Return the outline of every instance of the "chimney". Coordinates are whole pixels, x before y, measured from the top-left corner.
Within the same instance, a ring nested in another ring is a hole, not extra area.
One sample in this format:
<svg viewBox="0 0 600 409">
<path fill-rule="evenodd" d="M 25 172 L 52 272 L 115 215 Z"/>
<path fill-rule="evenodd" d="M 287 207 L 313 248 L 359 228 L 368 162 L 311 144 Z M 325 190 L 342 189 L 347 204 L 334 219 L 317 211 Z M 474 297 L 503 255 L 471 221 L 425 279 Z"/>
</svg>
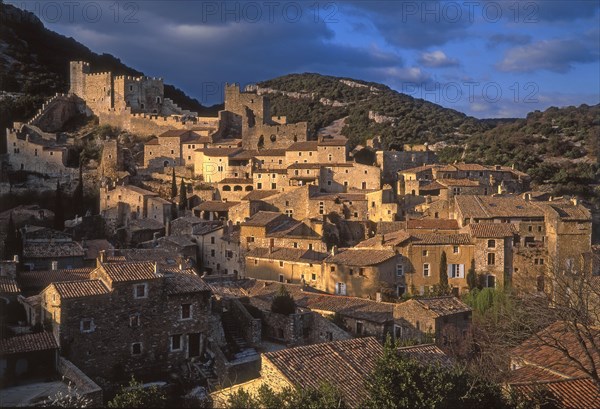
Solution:
<svg viewBox="0 0 600 409">
<path fill-rule="evenodd" d="M 171 221 L 169 220 L 167 220 L 165 228 L 165 236 L 170 236 L 171 234 Z"/>
<path fill-rule="evenodd" d="M 333 245 L 331 249 L 331 255 L 334 256 L 336 255 L 337 251 L 337 246 L 335 245 Z"/>
<path fill-rule="evenodd" d="M 154 232 L 153 235 L 153 247 L 157 247 L 158 243 L 158 240 L 159 232 Z"/>
<path fill-rule="evenodd" d="M 98 257 L 100 262 L 103 263 L 105 262 L 105 250 L 100 250 L 98 253 Z"/>
<path fill-rule="evenodd" d="M 19 255 L 13 255 L 13 261 L 16 263 L 20 262 L 19 261 Z"/>
<path fill-rule="evenodd" d="M 52 261 L 51 264 L 51 270 L 53 271 L 57 271 L 58 269 L 58 261 Z"/>
<path fill-rule="evenodd" d="M 579 199 L 577 197 L 573 197 L 572 199 L 571 197 L 571 202 L 574 206 L 578 206 L 579 204 Z"/>
<path fill-rule="evenodd" d="M 158 275 L 160 273 L 160 269 L 158 263 L 156 262 L 154 262 L 154 273 Z"/>
<path fill-rule="evenodd" d="M 376 302 L 381 302 L 382 300 L 382 296 L 381 292 L 377 292 L 376 295 L 375 300 L 376 298 Z"/>
</svg>

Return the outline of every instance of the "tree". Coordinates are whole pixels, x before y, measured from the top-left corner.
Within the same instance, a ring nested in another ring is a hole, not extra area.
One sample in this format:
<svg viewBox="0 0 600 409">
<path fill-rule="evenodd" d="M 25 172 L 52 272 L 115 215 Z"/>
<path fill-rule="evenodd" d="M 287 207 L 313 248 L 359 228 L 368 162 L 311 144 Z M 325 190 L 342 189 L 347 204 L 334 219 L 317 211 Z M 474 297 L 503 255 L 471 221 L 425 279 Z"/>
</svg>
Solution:
<svg viewBox="0 0 600 409">
<path fill-rule="evenodd" d="M 85 214 L 84 193 L 83 170 L 82 172 L 83 166 L 80 160 L 79 173 L 79 181 L 77 186 L 74 192 L 74 196 L 73 197 L 78 214 L 82 216 Z"/>
<path fill-rule="evenodd" d="M 342 409 L 347 408 L 339 389 L 329 383 L 324 383 L 315 388 L 305 388 L 307 389 L 285 387 L 276 393 L 270 386 L 264 384 L 260 386 L 255 395 L 250 393 L 242 388 L 231 394 L 225 407 L 228 409 L 247 408 L 252 409 L 268 409 L 272 408 L 289 409 L 301 408 L 314 409 L 320 408 L 331 409 Z"/>
<path fill-rule="evenodd" d="M 446 295 L 450 293 L 449 282 L 448 284 L 447 263 L 447 259 L 446 252 L 442 251 L 440 263 L 440 270 L 439 287 L 439 291 L 440 295 Z"/>
<path fill-rule="evenodd" d="M 172 172 L 172 176 L 171 193 L 171 197 L 173 198 L 177 196 L 177 185 L 176 181 L 175 170 L 173 166 Z"/>
<path fill-rule="evenodd" d="M 477 286 L 477 278 L 475 268 L 475 263 L 474 258 L 472 261 L 471 259 L 471 264 L 467 274 L 467 281 L 469 289 L 470 290 L 474 290 Z"/>
<path fill-rule="evenodd" d="M 274 296 L 272 300 L 271 309 L 272 312 L 287 315 L 295 313 L 296 309 L 296 305 L 294 300 L 285 287 L 286 286 L 281 285 L 277 292 Z"/>
<path fill-rule="evenodd" d="M 467 371 L 463 367 L 453 366 L 443 366 L 439 364 L 425 365 L 415 360 L 404 357 L 397 352 L 397 344 L 393 343 L 388 335 L 382 356 L 378 358 L 374 372 L 367 380 L 366 385 L 368 396 L 361 407 L 370 408 L 384 408 L 405 409 L 412 408 L 416 409 L 427 408 L 504 408 L 506 405 L 499 385 L 485 381 Z"/>
<path fill-rule="evenodd" d="M 56 192 L 55 196 L 54 223 L 54 228 L 61 231 L 64 230 L 64 210 L 62 202 L 62 193 L 59 180 L 57 182 Z"/>
<path fill-rule="evenodd" d="M 10 213 L 7 234 L 6 240 L 4 244 L 4 258 L 7 259 L 11 258 L 15 255 L 19 254 L 19 239 L 14 221 L 12 216 L 12 212 Z"/>
<path fill-rule="evenodd" d="M 181 180 L 180 190 L 179 205 L 179 210 L 183 211 L 187 209 L 188 205 L 187 196 L 187 189 L 183 177 Z"/>
<path fill-rule="evenodd" d="M 67 392 L 58 391 L 55 395 L 49 396 L 47 400 L 43 401 L 41 405 L 43 407 L 52 407 L 75 408 L 82 408 L 91 407 L 93 403 L 92 400 L 80 394 L 76 386 L 75 386 L 69 381 L 67 385 Z"/>
<path fill-rule="evenodd" d="M 107 403 L 109 408 L 120 408 L 143 407 L 162 408 L 166 407 L 167 398 L 163 392 L 159 390 L 158 386 L 154 385 L 145 389 L 140 382 L 136 381 L 134 377 L 132 377 L 127 387 L 122 387 L 115 397 Z"/>
</svg>

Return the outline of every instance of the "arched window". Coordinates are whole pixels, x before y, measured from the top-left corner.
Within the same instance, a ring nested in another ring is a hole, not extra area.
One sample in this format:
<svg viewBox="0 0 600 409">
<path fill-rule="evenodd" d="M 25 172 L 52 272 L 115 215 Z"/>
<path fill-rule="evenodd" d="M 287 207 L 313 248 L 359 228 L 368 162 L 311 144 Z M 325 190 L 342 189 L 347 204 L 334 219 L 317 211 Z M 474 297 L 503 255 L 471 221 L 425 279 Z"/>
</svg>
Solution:
<svg viewBox="0 0 600 409">
<path fill-rule="evenodd" d="M 264 146 L 264 137 L 262 134 L 259 138 L 258 143 L 257 145 L 258 149 L 262 149 Z"/>
<path fill-rule="evenodd" d="M 276 135 L 274 134 L 273 133 L 270 137 L 271 142 L 275 142 L 276 140 Z"/>
<path fill-rule="evenodd" d="M 235 185 L 233 189 L 235 191 L 241 191 L 243 190 L 242 187 L 243 186 Z"/>
<path fill-rule="evenodd" d="M 224 185 L 222 190 L 225 191 L 229 192 L 230 190 L 231 192 L 231 187 L 228 185 Z"/>
<path fill-rule="evenodd" d="M 247 191 L 251 191 L 253 190 L 253 186 L 249 185 L 247 186 L 246 186 L 245 190 Z"/>
</svg>

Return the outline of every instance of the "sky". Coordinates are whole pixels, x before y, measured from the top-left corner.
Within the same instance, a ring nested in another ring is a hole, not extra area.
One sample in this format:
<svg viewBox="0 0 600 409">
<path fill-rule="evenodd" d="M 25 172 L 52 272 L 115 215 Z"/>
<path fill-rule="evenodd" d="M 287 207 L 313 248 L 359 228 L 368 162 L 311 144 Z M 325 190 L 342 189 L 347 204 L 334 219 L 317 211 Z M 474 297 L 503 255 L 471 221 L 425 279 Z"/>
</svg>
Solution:
<svg viewBox="0 0 600 409">
<path fill-rule="evenodd" d="M 12 0 L 6 2 L 35 13 L 49 29 L 76 39 L 97 53 L 110 53 L 146 75 L 162 77 L 205 105 L 223 102 L 223 84 L 235 82 L 245 85 L 291 73 L 313 72 L 383 83 L 396 90 L 480 118 L 523 117 L 529 112 L 550 107 L 600 103 L 600 0 L 568 1 L 547 0 L 385 1 L 194 1 L 38 1 Z"/>
</svg>

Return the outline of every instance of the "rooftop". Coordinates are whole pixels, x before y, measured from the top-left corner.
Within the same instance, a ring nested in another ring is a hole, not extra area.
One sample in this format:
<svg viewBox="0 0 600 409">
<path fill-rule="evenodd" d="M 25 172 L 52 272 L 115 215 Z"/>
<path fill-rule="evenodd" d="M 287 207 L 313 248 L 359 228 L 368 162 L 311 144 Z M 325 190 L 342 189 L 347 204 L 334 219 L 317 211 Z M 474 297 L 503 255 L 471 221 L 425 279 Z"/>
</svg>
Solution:
<svg viewBox="0 0 600 409">
<path fill-rule="evenodd" d="M 426 218 L 422 219 L 407 219 L 406 224 L 407 229 L 429 229 L 452 230 L 458 230 L 459 228 L 458 221 L 453 219 L 435 219 Z"/>
<path fill-rule="evenodd" d="M 350 248 L 346 249 L 338 249 L 333 256 L 331 253 L 325 260 L 325 262 L 345 265 L 358 266 L 371 266 L 380 264 L 395 257 L 396 253 L 391 250 L 356 249 Z"/>
<path fill-rule="evenodd" d="M 79 243 L 75 242 L 28 242 L 24 244 L 23 253 L 23 258 L 49 258 L 72 257 L 82 257 L 85 255 L 85 251 Z"/>
<path fill-rule="evenodd" d="M 233 202 L 227 201 L 229 202 L 213 201 L 206 201 L 193 208 L 194 210 L 203 211 L 213 211 L 211 212 L 227 211 L 231 208 L 239 204 L 241 202 Z"/>
<path fill-rule="evenodd" d="M 89 279 L 90 272 L 94 269 L 90 268 L 82 268 L 78 269 L 60 270 L 36 271 L 23 271 L 19 273 L 19 282 L 24 289 L 42 289 L 54 282 L 75 281 Z"/>
<path fill-rule="evenodd" d="M 259 211 L 251 217 L 246 221 L 240 224 L 243 226 L 247 226 L 264 227 L 268 224 L 278 219 L 288 218 L 282 214 L 278 212 L 264 211 Z"/>
<path fill-rule="evenodd" d="M 17 294 L 21 292 L 21 290 L 16 280 L 10 277 L 2 276 L 0 276 L 0 294 Z"/>
<path fill-rule="evenodd" d="M 103 263 L 101 267 L 103 269 L 113 282 L 122 282 L 155 279 L 159 277 L 155 271 L 155 264 L 152 262 L 120 262 L 118 263 Z"/>
<path fill-rule="evenodd" d="M 0 339 L 0 355 L 2 356 L 14 354 L 49 350 L 51 349 L 59 349 L 58 343 L 51 332 L 39 332 L 30 334 L 20 335 L 8 338 Z"/>
<path fill-rule="evenodd" d="M 403 303 L 395 304 L 395 311 L 401 316 L 404 309 L 411 306 L 417 305 L 424 309 L 428 310 L 434 313 L 436 316 L 441 317 L 454 314 L 473 311 L 470 307 L 459 299 L 452 296 L 443 296 L 441 297 L 414 298 Z"/>
<path fill-rule="evenodd" d="M 205 281 L 194 273 L 176 272 L 171 276 L 166 276 L 166 290 L 169 295 L 194 293 L 211 291 L 211 289 Z"/>
<path fill-rule="evenodd" d="M 80 280 L 76 281 L 58 282 L 50 284 L 54 286 L 62 299 L 66 299 L 79 298 L 91 296 L 108 294 L 109 290 L 108 289 L 101 280 Z"/>
<path fill-rule="evenodd" d="M 511 389 L 523 395 L 532 397 L 539 395 L 540 388 L 547 390 L 553 399 L 553 403 L 559 406 L 552 406 L 567 409 L 579 409 L 600 408 L 600 390 L 597 385 L 592 379 L 587 378 L 585 379 L 574 379 L 510 384 Z"/>
<path fill-rule="evenodd" d="M 260 258 L 276 260 L 289 261 L 307 263 L 320 263 L 326 256 L 326 254 L 314 251 L 294 248 L 274 248 L 271 250 L 268 248 L 257 247 L 247 252 L 246 257 L 251 258 Z"/>
<path fill-rule="evenodd" d="M 516 228 L 513 224 L 509 223 L 471 223 L 468 228 L 472 237 L 481 238 L 499 238 L 510 237 L 514 236 L 517 232 Z"/>
<path fill-rule="evenodd" d="M 416 245 L 465 245 L 472 244 L 469 234 L 450 234 L 428 233 L 413 233 L 412 236 L 412 243 Z"/>
<path fill-rule="evenodd" d="M 317 150 L 318 142 L 316 141 L 300 141 L 302 142 L 297 142 L 293 143 L 290 147 L 287 148 L 287 151 L 315 151 Z"/>
<path fill-rule="evenodd" d="M 274 190 L 253 190 L 242 198 L 241 200 L 244 201 L 260 200 L 274 195 L 279 193 L 278 191 Z"/>
<path fill-rule="evenodd" d="M 454 197 L 457 210 L 461 213 L 463 218 L 480 219 L 488 219 L 496 217 L 536 218 L 540 218 L 544 217 L 544 213 L 540 207 L 536 203 L 526 200 L 520 196 L 483 196 L 459 195 Z"/>
<path fill-rule="evenodd" d="M 294 385 L 302 389 L 317 388 L 324 382 L 329 382 L 338 387 L 346 402 L 352 407 L 358 407 L 359 403 L 366 397 L 365 382 L 375 368 L 376 360 L 382 353 L 382 346 L 372 337 L 331 342 L 286 349 L 280 351 L 263 354 L 263 358 L 271 363 Z"/>
</svg>

